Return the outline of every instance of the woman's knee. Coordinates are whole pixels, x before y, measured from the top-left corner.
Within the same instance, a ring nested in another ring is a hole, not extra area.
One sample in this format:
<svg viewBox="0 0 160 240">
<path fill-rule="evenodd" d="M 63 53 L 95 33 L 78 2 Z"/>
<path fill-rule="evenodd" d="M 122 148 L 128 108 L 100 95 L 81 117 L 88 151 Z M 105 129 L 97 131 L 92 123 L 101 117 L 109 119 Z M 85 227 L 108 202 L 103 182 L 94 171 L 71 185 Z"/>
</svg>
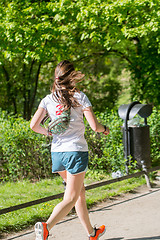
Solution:
<svg viewBox="0 0 160 240">
<path fill-rule="evenodd" d="M 75 192 L 75 194 L 73 193 L 71 194 L 65 194 L 64 196 L 64 200 L 73 205 L 75 205 L 75 204 L 79 197 Z"/>
<path fill-rule="evenodd" d="M 70 202 L 71 203 L 75 204 L 78 199 L 80 198 L 78 197 L 85 195 L 85 188 L 80 191 L 81 192 L 74 190 L 76 191 L 71 191 L 66 188 L 66 190 L 64 196 L 64 200 L 66 200 Z"/>
<path fill-rule="evenodd" d="M 72 175 L 69 173 L 67 173 L 67 181 L 66 190 L 64 195 L 64 199 L 75 204 L 79 197 L 81 193 L 82 190 L 82 192 L 84 191 L 83 187 L 84 189 L 84 184 L 83 184 L 85 173 L 83 173 L 76 175 Z"/>
<path fill-rule="evenodd" d="M 85 192 L 85 187 L 83 186 L 79 196 L 78 200 L 85 201 L 86 201 Z"/>
</svg>

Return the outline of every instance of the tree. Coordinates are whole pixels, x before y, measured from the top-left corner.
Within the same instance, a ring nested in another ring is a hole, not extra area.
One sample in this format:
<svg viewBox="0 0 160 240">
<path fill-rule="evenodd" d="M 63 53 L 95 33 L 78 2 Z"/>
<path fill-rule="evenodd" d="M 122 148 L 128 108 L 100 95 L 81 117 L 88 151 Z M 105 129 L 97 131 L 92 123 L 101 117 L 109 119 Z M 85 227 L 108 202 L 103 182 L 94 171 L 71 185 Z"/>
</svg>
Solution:
<svg viewBox="0 0 160 240">
<path fill-rule="evenodd" d="M 5 105 L 10 111 L 12 108 L 12 104 L 14 107 L 14 113 L 20 113 L 19 108 L 23 109 L 23 117 L 26 119 L 30 119 L 37 91 L 39 78 L 40 78 L 40 70 L 43 64 L 50 58 L 49 54 L 51 54 L 52 48 L 51 46 L 47 46 L 47 36 L 45 34 L 45 28 L 43 33 L 43 19 L 40 18 L 44 9 L 40 7 L 40 13 L 38 7 L 38 3 L 33 4 L 33 3 L 26 1 L 9 1 L 8 4 L 4 4 L 1 8 L 2 16 L 1 23 L 3 35 L 1 36 L 3 40 L 1 47 L 1 54 L 0 58 L 1 62 L 1 78 L 4 82 L 1 82 L 2 89 L 7 89 L 2 94 L 2 106 Z M 44 24 L 45 25 L 47 21 Z"/>
<path fill-rule="evenodd" d="M 40 1 L 22 0 L 6 0 L 0 5 L 1 17 L 1 33 L 0 40 L 1 44 L 0 63 L 0 74 L 1 78 L 0 83 L 1 91 L 0 96 L 2 100 L 1 106 L 9 109 L 11 102 L 14 109 L 14 113 L 20 112 L 19 108 L 23 105 L 23 115 L 25 119 L 30 119 L 33 107 L 37 98 L 37 91 L 40 91 L 39 86 L 43 86 L 43 82 L 50 86 L 50 79 L 53 72 L 52 70 L 58 62 L 63 59 L 70 59 L 81 68 L 94 60 L 103 56 L 101 59 L 119 58 L 120 62 L 123 61 L 130 70 L 132 74 L 131 86 L 132 90 L 132 95 L 141 100 L 151 102 L 156 105 L 160 104 L 159 93 L 159 52 L 160 48 L 159 29 L 159 0 L 123 0 L 119 1 L 101 0 L 81 0 L 77 1 L 61 0 Z M 48 73 L 44 70 L 48 65 L 49 67 L 50 76 L 43 81 Z M 105 77 L 107 65 L 105 65 L 100 77 Z M 86 70 L 90 70 L 90 64 Z"/>
<path fill-rule="evenodd" d="M 83 7 L 78 15 L 78 20 L 85 23 L 84 34 L 81 35 L 85 42 L 90 39 L 91 42 L 99 43 L 95 49 L 100 49 L 104 55 L 112 53 L 126 60 L 128 69 L 130 70 L 132 75 L 131 82 L 131 88 L 132 98 L 136 98 L 138 100 L 144 100 L 158 106 L 160 103 L 159 91 L 160 85 L 160 60 L 159 56 L 160 48 L 160 30 L 159 26 L 160 20 L 159 16 L 160 10 L 160 2 L 155 0 L 151 1 L 145 0 L 144 1 L 138 0 L 122 0 L 120 1 L 103 1 L 97 1 L 92 4 L 92 7 Z M 95 4 L 97 3 L 99 2 L 99 6 Z M 90 2 L 89 0 L 88 6 Z"/>
</svg>

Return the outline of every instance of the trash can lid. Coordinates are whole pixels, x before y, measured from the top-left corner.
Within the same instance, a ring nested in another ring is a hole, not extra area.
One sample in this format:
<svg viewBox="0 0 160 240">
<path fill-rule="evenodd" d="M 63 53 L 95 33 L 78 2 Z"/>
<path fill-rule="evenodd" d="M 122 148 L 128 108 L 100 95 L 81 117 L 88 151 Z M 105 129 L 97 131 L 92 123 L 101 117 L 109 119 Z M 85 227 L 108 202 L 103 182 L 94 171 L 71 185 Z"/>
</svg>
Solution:
<svg viewBox="0 0 160 240">
<path fill-rule="evenodd" d="M 137 113 L 140 117 L 145 118 L 146 118 L 150 116 L 152 112 L 152 106 L 148 104 L 141 104 L 137 103 L 139 104 L 135 104 L 131 109 L 129 113 L 129 119 L 127 120 L 132 119 Z M 127 115 L 128 111 L 128 108 L 130 104 L 124 104 L 119 107 L 118 112 L 119 116 L 124 120 L 126 120 Z"/>
</svg>

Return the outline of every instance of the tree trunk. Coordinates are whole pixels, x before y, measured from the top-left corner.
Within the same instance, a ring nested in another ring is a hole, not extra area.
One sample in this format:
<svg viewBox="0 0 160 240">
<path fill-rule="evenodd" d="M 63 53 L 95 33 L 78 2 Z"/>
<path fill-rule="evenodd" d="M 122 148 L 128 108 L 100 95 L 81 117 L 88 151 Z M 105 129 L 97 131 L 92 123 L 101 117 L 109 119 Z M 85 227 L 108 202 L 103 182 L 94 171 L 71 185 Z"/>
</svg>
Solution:
<svg viewBox="0 0 160 240">
<path fill-rule="evenodd" d="M 14 114 L 17 114 L 17 107 L 16 100 L 16 96 L 14 96 L 14 93 L 11 93 L 11 87 L 12 87 L 10 83 L 10 79 L 9 74 L 4 66 L 3 64 L 2 68 L 5 76 L 7 89 L 7 98 L 6 105 L 8 106 L 8 110 L 12 104 L 13 108 L 14 108 Z"/>
<path fill-rule="evenodd" d="M 30 91 L 28 92 L 28 96 L 30 100 L 29 101 L 28 110 L 27 108 L 28 112 L 27 110 L 27 116 L 26 120 L 30 120 L 31 118 L 32 111 L 34 104 L 37 91 L 38 85 L 39 76 L 41 67 L 41 65 L 43 64 L 39 63 L 36 75 L 34 80 L 35 84 L 34 89 L 32 96 L 30 96 Z"/>
</svg>

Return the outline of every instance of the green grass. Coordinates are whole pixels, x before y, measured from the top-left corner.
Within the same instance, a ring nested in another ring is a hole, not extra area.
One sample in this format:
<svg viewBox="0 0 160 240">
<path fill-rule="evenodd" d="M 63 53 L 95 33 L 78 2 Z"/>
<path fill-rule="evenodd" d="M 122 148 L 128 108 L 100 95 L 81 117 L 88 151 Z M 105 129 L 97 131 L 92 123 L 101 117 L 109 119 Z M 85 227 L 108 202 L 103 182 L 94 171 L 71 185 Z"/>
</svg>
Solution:
<svg viewBox="0 0 160 240">
<path fill-rule="evenodd" d="M 16 205 L 30 201 L 48 196 L 59 193 L 64 191 L 62 181 L 60 177 L 57 176 L 52 179 L 48 179 L 42 180 L 38 182 L 33 183 L 29 181 L 11 182 L 5 183 L 0 185 L 0 208 L 10 207 Z M 9 213 L 1 215 L 0 218 L 0 233 L 14 231 L 18 231 L 28 227 L 34 225 L 36 221 L 42 220 L 44 221 L 48 218 L 52 211 L 55 205 L 63 199 L 57 199 L 52 201 L 51 201 Z M 143 177 L 139 178 L 135 178 L 112 184 L 97 188 L 92 190 L 86 191 L 86 196 L 88 208 L 92 206 L 96 203 L 104 200 L 111 197 L 130 191 L 139 186 L 145 184 L 145 181 Z M 108 177 L 104 174 L 99 173 L 95 174 L 89 172 L 85 180 L 85 185 Z"/>
<path fill-rule="evenodd" d="M 87 204 L 88 208 L 94 205 L 95 203 L 103 201 L 108 199 L 112 197 L 121 195 L 121 194 L 129 192 L 138 187 L 144 184 L 145 184 L 145 179 L 142 177 L 138 178 L 134 178 L 126 180 L 112 184 L 97 188 L 97 190 L 93 189 L 86 192 L 86 196 Z"/>
</svg>

